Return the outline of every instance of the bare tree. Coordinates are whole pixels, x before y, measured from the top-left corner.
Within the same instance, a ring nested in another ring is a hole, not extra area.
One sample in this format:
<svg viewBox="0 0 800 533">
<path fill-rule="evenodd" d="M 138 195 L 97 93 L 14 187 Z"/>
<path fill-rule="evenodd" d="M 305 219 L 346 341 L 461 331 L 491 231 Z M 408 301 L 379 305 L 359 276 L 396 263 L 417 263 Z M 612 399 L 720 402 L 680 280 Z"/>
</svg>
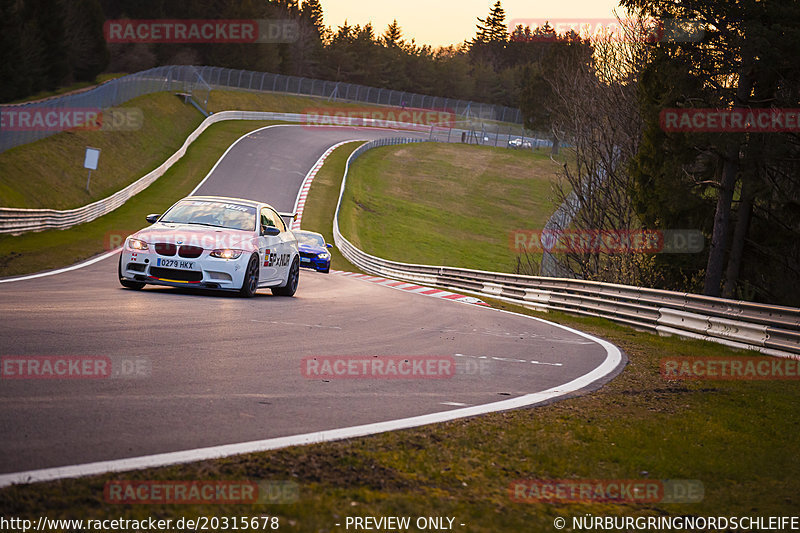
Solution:
<svg viewBox="0 0 800 533">
<path fill-rule="evenodd" d="M 560 180 L 555 190 L 556 201 L 571 205 L 569 227 L 560 229 L 587 230 L 591 232 L 637 230 L 640 226 L 629 195 L 633 183 L 626 164 L 637 152 L 643 129 L 637 98 L 638 77 L 648 55 L 647 30 L 643 21 L 621 20 L 622 33 L 591 40 L 592 53 L 588 57 L 577 48 L 563 52 L 549 77 L 555 97 L 553 126 L 555 135 L 571 144 L 570 155 L 559 173 Z M 610 253 L 603 249 L 569 250 L 558 257 L 563 266 L 582 278 L 630 284 L 651 284 L 653 275 L 650 258 L 638 253 Z"/>
</svg>

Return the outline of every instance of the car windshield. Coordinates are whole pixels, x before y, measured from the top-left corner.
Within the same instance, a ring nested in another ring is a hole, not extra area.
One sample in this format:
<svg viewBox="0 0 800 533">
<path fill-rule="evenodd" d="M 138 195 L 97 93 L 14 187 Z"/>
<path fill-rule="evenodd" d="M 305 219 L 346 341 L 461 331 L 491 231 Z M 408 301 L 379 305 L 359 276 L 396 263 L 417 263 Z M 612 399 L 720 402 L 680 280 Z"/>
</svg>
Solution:
<svg viewBox="0 0 800 533">
<path fill-rule="evenodd" d="M 296 236 L 299 244 L 304 244 L 308 245 L 321 247 L 325 248 L 325 243 L 324 238 L 320 235 L 312 233 L 304 232 L 296 232 Z"/>
<path fill-rule="evenodd" d="M 254 231 L 256 226 L 256 208 L 239 204 L 214 201 L 186 200 L 178 203 L 163 216 L 160 221 L 164 223 L 194 224 L 248 231 Z"/>
</svg>

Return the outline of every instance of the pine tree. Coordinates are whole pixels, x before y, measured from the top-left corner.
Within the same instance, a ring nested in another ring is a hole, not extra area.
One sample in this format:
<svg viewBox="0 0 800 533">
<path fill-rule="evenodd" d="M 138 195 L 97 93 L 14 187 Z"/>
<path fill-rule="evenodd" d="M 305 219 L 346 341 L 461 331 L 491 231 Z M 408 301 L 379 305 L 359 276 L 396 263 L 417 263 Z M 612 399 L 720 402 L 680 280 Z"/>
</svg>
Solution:
<svg viewBox="0 0 800 533">
<path fill-rule="evenodd" d="M 402 37 L 402 32 L 400 26 L 395 18 L 392 23 L 388 26 L 382 37 L 383 43 L 386 47 L 391 48 L 402 46 L 403 42 Z"/>
<path fill-rule="evenodd" d="M 622 5 L 659 20 L 703 20 L 706 32 L 698 42 L 659 42 L 642 79 L 642 114 L 648 126 L 639 152 L 632 163 L 638 181 L 637 200 L 642 217 L 679 224 L 681 206 L 696 205 L 698 210 L 691 218 L 708 223 L 710 240 L 702 283 L 703 293 L 712 296 L 733 296 L 743 289 L 748 297 L 794 305 L 800 300 L 800 290 L 794 282 L 800 275 L 797 265 L 800 254 L 800 144 L 792 133 L 731 133 L 663 132 L 659 126 L 659 112 L 665 108 L 796 108 L 800 106 L 800 71 L 796 59 L 800 51 L 800 6 L 794 2 L 764 2 L 757 0 L 726 2 L 703 0 L 683 4 L 662 0 L 623 0 Z"/>
<path fill-rule="evenodd" d="M 508 64 L 505 52 L 508 41 L 508 33 L 505 22 L 505 12 L 502 7 L 500 0 L 497 0 L 486 19 L 478 18 L 477 32 L 470 45 L 470 55 L 474 63 L 486 63 L 497 72 L 504 64 Z"/>
<path fill-rule="evenodd" d="M 64 14 L 61 3 L 57 0 L 30 0 L 23 4 L 23 16 L 31 25 L 42 45 L 42 62 L 41 67 L 44 73 L 44 89 L 51 90 L 55 89 L 70 80 L 70 68 L 65 45 Z"/>
<path fill-rule="evenodd" d="M 508 33 L 505 21 L 505 12 L 501 5 L 500 0 L 498 0 L 494 5 L 486 19 L 476 19 L 481 23 L 476 26 L 478 32 L 473 42 L 482 43 L 504 43 L 508 41 Z"/>
<path fill-rule="evenodd" d="M 61 0 L 65 15 L 65 40 L 72 77 L 78 81 L 94 81 L 97 75 L 105 69 L 109 61 L 109 54 L 103 32 L 104 16 L 97 0 Z"/>
<path fill-rule="evenodd" d="M 14 0 L 0 0 L 0 102 L 10 101 L 27 95 L 38 90 L 42 82 L 40 73 L 36 71 L 40 61 L 40 47 L 38 42 L 30 39 L 35 36 L 25 30 L 23 20 Z"/>
<path fill-rule="evenodd" d="M 303 19 L 307 20 L 314 29 L 318 37 L 322 40 L 325 36 L 326 32 L 323 19 L 323 9 L 319 0 L 307 0 L 303 1 L 301 10 Z"/>
</svg>

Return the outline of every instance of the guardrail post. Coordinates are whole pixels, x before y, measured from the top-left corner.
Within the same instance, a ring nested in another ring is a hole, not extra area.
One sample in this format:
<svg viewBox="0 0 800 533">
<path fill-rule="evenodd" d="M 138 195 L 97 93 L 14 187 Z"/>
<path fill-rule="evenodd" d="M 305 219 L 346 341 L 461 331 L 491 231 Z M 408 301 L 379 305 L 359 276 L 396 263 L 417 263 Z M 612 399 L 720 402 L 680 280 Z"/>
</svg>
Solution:
<svg viewBox="0 0 800 533">
<path fill-rule="evenodd" d="M 173 91 L 192 81 L 192 73 L 202 79 L 208 87 L 209 91 L 213 88 L 244 88 L 254 91 L 257 84 L 259 92 L 265 90 L 267 73 L 261 73 L 261 80 L 259 84 L 254 83 L 255 72 L 240 70 L 236 84 L 232 83 L 234 69 L 218 67 L 207 67 L 177 66 L 173 65 L 153 68 L 110 81 L 101 86 L 79 95 L 67 95 L 51 98 L 53 106 L 68 105 L 69 102 L 83 102 L 86 98 L 89 106 L 99 103 L 99 107 L 119 105 L 133 98 L 160 90 Z M 386 105 L 394 105 L 394 99 L 398 98 L 396 104 L 405 107 L 419 107 L 424 108 L 436 105 L 442 98 L 366 86 L 366 96 L 353 84 L 347 84 L 344 99 L 351 99 L 350 88 L 356 87 L 355 100 L 374 102 L 371 96 L 373 89 L 377 91 L 376 103 L 381 104 L 385 90 L 387 97 Z M 52 135 L 58 132 L 20 132 L 0 131 L 0 150 L 5 150 Z M 290 76 L 273 75 L 272 92 L 279 92 L 279 78 L 284 80 L 283 92 L 290 92 Z M 296 94 L 306 94 L 302 87 L 303 78 L 299 82 Z M 242 84 L 245 71 L 250 77 L 247 87 Z M 314 94 L 317 79 L 312 81 L 310 94 Z M 502 117 L 506 118 L 509 108 L 504 107 Z M 516 111 L 516 122 L 520 122 L 520 111 Z M 470 108 L 468 103 L 465 112 L 470 116 Z M 335 92 L 330 98 L 341 96 Z M 456 114 L 460 104 L 456 101 Z M 444 99 L 447 106 L 451 99 Z"/>
<path fill-rule="evenodd" d="M 360 155 L 373 147 L 422 141 L 418 139 L 389 138 L 366 143 L 353 152 L 347 161 L 334 218 L 333 232 L 336 245 L 349 261 L 366 272 L 412 282 L 443 286 L 442 281 L 429 275 L 433 269 L 438 277 L 458 278 L 479 287 L 468 292 L 484 294 L 543 311 L 555 310 L 607 318 L 625 324 L 663 333 L 694 337 L 742 348 L 752 348 L 768 355 L 800 359 L 800 308 L 772 308 L 769 313 L 754 312 L 745 319 L 743 315 L 743 303 L 727 300 L 597 282 L 547 278 L 500 273 L 490 273 L 460 268 L 437 267 L 396 262 L 369 255 L 355 247 L 339 232 L 338 219 L 350 166 Z M 693 297 L 695 307 L 702 306 L 705 314 L 690 312 L 678 307 L 685 307 Z M 780 323 L 782 327 L 769 327 L 769 323 Z M 770 342 L 770 336 L 775 338 L 776 342 Z M 729 319 L 725 313 L 734 314 Z"/>
</svg>

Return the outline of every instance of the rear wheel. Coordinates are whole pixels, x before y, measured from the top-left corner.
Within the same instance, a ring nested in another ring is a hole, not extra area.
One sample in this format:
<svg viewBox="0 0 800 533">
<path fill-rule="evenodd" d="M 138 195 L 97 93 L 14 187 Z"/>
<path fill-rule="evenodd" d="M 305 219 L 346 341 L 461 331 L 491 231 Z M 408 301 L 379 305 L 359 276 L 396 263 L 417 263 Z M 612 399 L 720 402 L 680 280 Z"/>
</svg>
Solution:
<svg viewBox="0 0 800 533">
<path fill-rule="evenodd" d="M 120 254 L 118 269 L 118 275 L 120 284 L 124 287 L 129 289 L 138 290 L 142 289 L 145 285 L 145 283 L 124 279 L 122 275 L 122 254 Z"/>
<path fill-rule="evenodd" d="M 257 255 L 253 254 L 248 264 L 240 291 L 240 295 L 244 297 L 253 297 L 255 294 L 257 289 L 259 276 L 259 263 Z"/>
<path fill-rule="evenodd" d="M 299 277 L 299 261 L 296 256 L 290 268 L 286 285 L 282 287 L 275 287 L 271 288 L 272 294 L 280 296 L 287 296 L 292 297 L 295 293 L 298 285 Z"/>
</svg>

